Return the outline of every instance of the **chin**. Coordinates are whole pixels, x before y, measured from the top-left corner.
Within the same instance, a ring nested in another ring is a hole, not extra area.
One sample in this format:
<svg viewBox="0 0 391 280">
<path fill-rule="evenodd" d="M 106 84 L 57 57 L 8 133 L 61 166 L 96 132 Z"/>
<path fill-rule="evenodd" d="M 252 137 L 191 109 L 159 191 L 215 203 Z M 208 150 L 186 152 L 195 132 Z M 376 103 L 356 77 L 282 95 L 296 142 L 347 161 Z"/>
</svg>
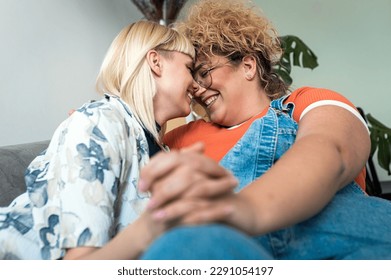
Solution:
<svg viewBox="0 0 391 280">
<path fill-rule="evenodd" d="M 185 117 L 188 116 L 191 112 L 190 106 L 189 108 L 187 108 L 184 112 L 183 116 L 181 117 Z"/>
<path fill-rule="evenodd" d="M 187 117 L 191 112 L 190 108 L 190 106 L 189 108 L 181 110 L 182 111 L 171 118 Z"/>
<path fill-rule="evenodd" d="M 216 124 L 221 126 L 225 126 L 227 127 L 232 126 L 231 122 L 227 121 L 227 120 L 223 114 L 223 116 L 216 113 L 214 114 L 209 114 L 209 117 L 210 121 Z"/>
<path fill-rule="evenodd" d="M 216 116 L 212 114 L 208 114 L 209 118 L 210 121 L 218 125 L 225 126 L 223 119 L 219 118 Z"/>
</svg>

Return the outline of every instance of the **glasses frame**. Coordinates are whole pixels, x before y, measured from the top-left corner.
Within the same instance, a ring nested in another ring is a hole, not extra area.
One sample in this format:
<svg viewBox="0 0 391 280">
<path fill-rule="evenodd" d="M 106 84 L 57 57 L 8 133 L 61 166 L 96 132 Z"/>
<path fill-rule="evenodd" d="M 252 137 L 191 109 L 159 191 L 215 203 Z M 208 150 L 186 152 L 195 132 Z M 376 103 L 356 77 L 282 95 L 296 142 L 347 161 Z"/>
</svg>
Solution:
<svg viewBox="0 0 391 280">
<path fill-rule="evenodd" d="M 209 89 L 213 82 L 211 72 L 216 69 L 223 67 L 230 63 L 233 60 L 229 60 L 224 63 L 215 65 L 210 67 L 203 70 L 202 69 L 202 68 L 206 65 L 201 63 L 201 64 L 194 69 L 193 74 L 193 78 L 196 83 L 201 87 L 205 89 Z M 200 74 L 201 69 L 202 70 L 203 75 Z M 208 82 L 203 82 L 203 81 L 207 81 Z"/>
</svg>

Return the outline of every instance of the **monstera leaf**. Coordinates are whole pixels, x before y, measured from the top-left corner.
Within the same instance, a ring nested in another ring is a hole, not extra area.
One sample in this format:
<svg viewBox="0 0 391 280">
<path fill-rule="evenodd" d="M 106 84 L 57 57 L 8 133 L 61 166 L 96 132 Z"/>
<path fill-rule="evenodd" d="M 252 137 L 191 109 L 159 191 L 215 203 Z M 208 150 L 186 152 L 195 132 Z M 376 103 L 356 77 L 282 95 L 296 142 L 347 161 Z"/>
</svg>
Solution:
<svg viewBox="0 0 391 280">
<path fill-rule="evenodd" d="M 157 22 L 162 22 L 167 25 L 175 21 L 181 9 L 187 0 L 131 0 L 143 14 L 146 18 L 146 19 Z"/>
<path fill-rule="evenodd" d="M 296 36 L 289 35 L 279 37 L 283 50 L 283 54 L 280 60 L 280 64 L 277 65 L 274 70 L 286 84 L 291 85 L 292 83 L 292 79 L 290 75 L 292 66 L 298 66 L 304 68 L 308 68 L 313 69 L 318 66 L 317 57 L 313 52 L 301 39 Z"/>
<path fill-rule="evenodd" d="M 366 115 L 369 124 L 371 143 L 371 155 L 373 155 L 378 149 L 377 158 L 380 167 L 387 171 L 389 176 L 391 173 L 390 167 L 391 161 L 391 129 L 379 121 L 370 114 Z"/>
</svg>

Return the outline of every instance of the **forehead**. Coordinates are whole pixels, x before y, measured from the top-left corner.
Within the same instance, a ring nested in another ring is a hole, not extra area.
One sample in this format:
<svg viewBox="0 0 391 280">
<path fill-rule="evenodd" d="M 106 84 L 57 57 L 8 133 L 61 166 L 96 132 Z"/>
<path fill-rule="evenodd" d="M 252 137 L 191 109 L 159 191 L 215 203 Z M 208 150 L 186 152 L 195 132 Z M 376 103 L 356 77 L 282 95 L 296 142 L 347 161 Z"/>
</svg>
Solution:
<svg viewBox="0 0 391 280">
<path fill-rule="evenodd" d="M 172 52 L 175 59 L 182 61 L 186 63 L 193 63 L 193 60 L 191 56 L 187 54 L 181 52 L 175 51 Z"/>
<path fill-rule="evenodd" d="M 215 64 L 219 62 L 223 57 L 213 55 L 213 56 L 208 57 L 202 56 L 196 58 L 195 65 L 195 70 L 202 68 L 204 66 L 210 66 Z"/>
<path fill-rule="evenodd" d="M 175 69 L 175 67 L 181 70 L 183 65 L 189 68 L 194 68 L 194 62 L 193 58 L 189 55 L 181 52 L 175 51 L 171 51 L 170 54 L 170 56 L 162 56 L 162 60 L 163 59 L 168 61 L 168 64 L 171 64 Z"/>
</svg>

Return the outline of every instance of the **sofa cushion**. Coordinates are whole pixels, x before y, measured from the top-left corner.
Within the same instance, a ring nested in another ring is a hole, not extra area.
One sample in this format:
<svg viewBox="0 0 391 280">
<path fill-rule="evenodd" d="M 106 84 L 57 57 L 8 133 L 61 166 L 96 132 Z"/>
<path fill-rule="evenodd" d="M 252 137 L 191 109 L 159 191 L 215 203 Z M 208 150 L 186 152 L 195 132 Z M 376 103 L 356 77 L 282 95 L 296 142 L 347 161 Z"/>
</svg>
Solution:
<svg viewBox="0 0 391 280">
<path fill-rule="evenodd" d="M 27 167 L 33 159 L 47 148 L 49 141 L 40 141 L 42 142 L 37 142 L 15 145 L 6 146 L 0 147 L 0 206 L 7 206 L 13 199 L 26 190 L 24 178 L 24 174 Z"/>
</svg>

